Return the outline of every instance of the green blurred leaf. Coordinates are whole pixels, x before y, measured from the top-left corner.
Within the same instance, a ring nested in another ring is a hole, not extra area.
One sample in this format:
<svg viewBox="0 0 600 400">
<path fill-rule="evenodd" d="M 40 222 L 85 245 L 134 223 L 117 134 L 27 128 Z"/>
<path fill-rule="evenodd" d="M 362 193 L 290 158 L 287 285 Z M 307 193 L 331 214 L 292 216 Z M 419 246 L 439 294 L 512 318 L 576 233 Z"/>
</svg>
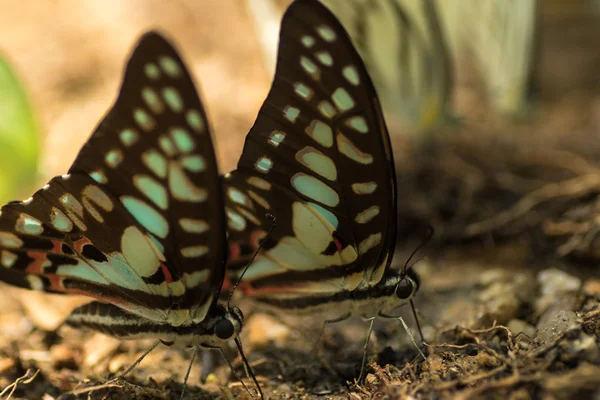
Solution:
<svg viewBox="0 0 600 400">
<path fill-rule="evenodd" d="M 3 204 L 9 200 L 20 198 L 27 193 L 35 182 L 40 146 L 40 137 L 33 110 L 22 85 L 4 57 L 0 56 L 0 203 Z"/>
</svg>

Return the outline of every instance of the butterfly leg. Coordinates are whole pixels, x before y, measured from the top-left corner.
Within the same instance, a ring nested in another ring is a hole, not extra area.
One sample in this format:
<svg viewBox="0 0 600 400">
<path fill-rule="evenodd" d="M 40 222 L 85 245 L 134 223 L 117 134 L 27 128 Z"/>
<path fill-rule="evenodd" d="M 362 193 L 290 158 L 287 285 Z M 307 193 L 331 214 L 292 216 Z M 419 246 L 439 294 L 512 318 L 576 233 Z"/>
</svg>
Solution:
<svg viewBox="0 0 600 400">
<path fill-rule="evenodd" d="M 369 318 L 365 318 L 365 321 L 370 322 L 363 350 L 363 356 L 361 364 L 361 369 L 357 383 L 361 382 L 366 368 L 367 359 L 368 355 L 368 351 L 370 338 L 373 330 L 374 322 L 376 318 L 377 317 L 371 317 Z"/>
<path fill-rule="evenodd" d="M 311 352 L 315 353 L 317 352 L 326 327 L 327 325 L 341 322 L 346 320 L 350 318 L 351 317 L 351 313 L 350 312 L 345 314 L 340 317 L 333 319 L 326 320 L 324 321 L 318 336 L 317 340 L 314 345 L 311 351 Z"/>
<path fill-rule="evenodd" d="M 390 319 L 399 320 L 403 326 L 412 343 L 419 353 L 423 358 L 424 359 L 426 359 L 426 357 L 423 353 L 421 349 L 417 344 L 411 331 L 401 316 L 392 316 L 381 313 L 379 313 L 379 317 L 386 319 Z"/>
<path fill-rule="evenodd" d="M 159 339 L 147 350 L 131 365 L 122 373 L 118 376 L 114 378 L 107 382 L 107 383 L 111 383 L 119 380 L 122 379 L 136 367 L 140 364 L 143 359 L 155 348 L 161 343 L 162 343 L 168 346 L 173 343 L 165 342 Z"/>
<path fill-rule="evenodd" d="M 190 372 L 195 358 L 198 350 L 198 347 L 194 347 L 193 353 L 183 382 L 182 391 L 180 396 L 180 400 L 183 400 L 186 387 Z"/>
</svg>

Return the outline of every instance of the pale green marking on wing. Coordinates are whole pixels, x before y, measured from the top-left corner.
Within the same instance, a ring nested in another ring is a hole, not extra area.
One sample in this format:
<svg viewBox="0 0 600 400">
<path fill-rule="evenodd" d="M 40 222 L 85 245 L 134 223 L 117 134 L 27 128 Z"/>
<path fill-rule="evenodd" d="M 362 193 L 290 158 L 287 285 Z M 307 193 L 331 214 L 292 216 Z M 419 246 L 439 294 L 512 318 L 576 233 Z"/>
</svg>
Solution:
<svg viewBox="0 0 600 400">
<path fill-rule="evenodd" d="M 331 212 L 318 204 L 312 202 L 308 202 L 307 204 L 320 214 L 336 229 L 338 228 L 339 222 L 337 217 Z"/>
<path fill-rule="evenodd" d="M 137 141 L 138 137 L 138 136 L 137 132 L 132 129 L 125 129 L 119 133 L 119 135 L 120 139 L 124 146 L 129 147 L 133 145 Z"/>
<path fill-rule="evenodd" d="M 168 197 L 167 192 L 164 186 L 157 181 L 151 177 L 147 175 L 136 175 L 133 179 L 134 185 L 147 197 L 157 206 L 162 210 L 166 210 L 168 207 Z"/>
<path fill-rule="evenodd" d="M 164 156 L 154 149 L 150 149 L 142 154 L 142 160 L 145 165 L 149 169 L 158 177 L 162 179 L 166 178 L 167 174 L 167 161 Z"/>
<path fill-rule="evenodd" d="M 166 74 L 173 78 L 181 77 L 182 72 L 181 67 L 177 61 L 172 58 L 168 56 L 163 56 L 159 58 L 159 64 L 160 66 Z"/>
<path fill-rule="evenodd" d="M 149 63 L 145 65 L 144 70 L 147 77 L 152 80 L 155 80 L 159 78 L 161 74 L 159 69 L 156 65 L 152 63 Z"/>
<path fill-rule="evenodd" d="M 146 112 L 140 108 L 136 108 L 133 113 L 134 119 L 138 126 L 145 131 L 149 131 L 153 129 L 155 125 L 154 119 Z"/>
<path fill-rule="evenodd" d="M 345 124 L 360 133 L 368 133 L 368 127 L 365 118 L 361 116 L 355 116 L 350 118 L 345 121 Z"/>
<path fill-rule="evenodd" d="M 171 87 L 167 87 L 162 90 L 162 96 L 165 101 L 174 112 L 178 113 L 182 112 L 184 108 L 184 104 L 182 99 L 178 92 L 175 88 Z"/>
<path fill-rule="evenodd" d="M 169 234 L 169 226 L 167 220 L 158 212 L 148 204 L 136 198 L 129 196 L 121 196 L 120 200 L 131 215 L 146 229 L 151 233 L 155 234 L 156 236 L 164 239 Z"/>
<path fill-rule="evenodd" d="M 296 160 L 309 169 L 319 175 L 331 181 L 335 181 L 337 178 L 337 170 L 334 162 L 327 156 L 312 147 L 308 146 L 300 150 L 296 154 Z"/>
<path fill-rule="evenodd" d="M 172 197 L 180 201 L 197 202 L 202 202 L 206 200 L 208 195 L 206 189 L 197 187 L 187 176 L 184 172 L 182 168 L 178 163 L 172 162 L 169 168 L 169 187 Z"/>
<path fill-rule="evenodd" d="M 360 77 L 356 68 L 352 65 L 347 65 L 349 66 L 346 66 L 342 69 L 342 73 L 346 80 L 354 86 L 358 86 L 360 83 Z"/>
<path fill-rule="evenodd" d="M 327 206 L 334 207 L 338 205 L 340 200 L 337 192 L 329 186 L 316 178 L 302 173 L 296 173 L 291 179 L 292 186 L 301 194 Z"/>
<path fill-rule="evenodd" d="M 339 86 L 332 95 L 332 99 L 338 109 L 342 111 L 347 111 L 353 108 L 355 104 L 353 99 L 347 91 L 343 88 Z"/>
<path fill-rule="evenodd" d="M 150 109 L 156 114 L 161 114 L 164 110 L 164 105 L 156 93 L 153 88 L 147 87 L 142 88 L 142 97 L 145 102 Z"/>
<path fill-rule="evenodd" d="M 188 153 L 193 151 L 195 147 L 195 143 L 191 136 L 185 129 L 181 128 L 173 128 L 171 131 L 171 135 L 176 146 L 180 152 L 184 153 Z"/>
<path fill-rule="evenodd" d="M 183 168 L 191 172 L 203 172 L 206 168 L 206 164 L 203 157 L 200 155 L 187 155 L 189 156 L 184 156 L 179 160 Z"/>
<path fill-rule="evenodd" d="M 265 173 L 269 172 L 273 165 L 273 163 L 268 157 L 264 156 L 260 158 L 259 158 L 255 164 L 255 168 L 259 171 Z"/>
<path fill-rule="evenodd" d="M 189 125 L 194 131 L 199 132 L 203 132 L 205 128 L 204 121 L 200 113 L 196 110 L 191 109 L 193 110 L 188 110 L 186 114 L 186 120 Z"/>
<path fill-rule="evenodd" d="M 122 162 L 123 158 L 123 153 L 118 149 L 112 149 L 107 153 L 105 157 L 105 161 L 108 166 L 112 168 L 116 168 Z"/>
<path fill-rule="evenodd" d="M 62 232 L 70 232 L 73 228 L 73 224 L 71 220 L 61 211 L 57 208 L 53 207 L 50 214 L 50 218 L 52 226 L 56 229 Z"/>
<path fill-rule="evenodd" d="M 330 53 L 326 51 L 320 51 L 315 54 L 320 63 L 326 66 L 331 67 L 333 64 L 333 59 Z"/>
<path fill-rule="evenodd" d="M 41 221 L 31 216 L 24 213 L 21 213 L 16 223 L 15 228 L 17 232 L 28 235 L 40 235 L 43 231 L 43 227 Z"/>
</svg>

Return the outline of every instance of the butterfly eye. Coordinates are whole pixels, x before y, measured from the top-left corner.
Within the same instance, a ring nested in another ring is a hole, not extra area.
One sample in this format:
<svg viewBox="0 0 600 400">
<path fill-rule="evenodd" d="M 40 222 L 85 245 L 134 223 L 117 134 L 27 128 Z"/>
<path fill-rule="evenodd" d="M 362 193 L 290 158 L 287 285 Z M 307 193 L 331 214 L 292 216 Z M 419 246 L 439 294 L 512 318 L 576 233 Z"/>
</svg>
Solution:
<svg viewBox="0 0 600 400">
<path fill-rule="evenodd" d="M 414 283 L 411 279 L 407 278 L 402 278 L 398 284 L 396 288 L 396 296 L 400 299 L 405 300 L 409 298 L 413 295 L 415 289 L 415 285 Z"/>
<path fill-rule="evenodd" d="M 228 319 L 224 318 L 216 324 L 215 329 L 215 334 L 221 339 L 226 340 L 232 337 L 235 331 L 233 323 Z"/>
</svg>

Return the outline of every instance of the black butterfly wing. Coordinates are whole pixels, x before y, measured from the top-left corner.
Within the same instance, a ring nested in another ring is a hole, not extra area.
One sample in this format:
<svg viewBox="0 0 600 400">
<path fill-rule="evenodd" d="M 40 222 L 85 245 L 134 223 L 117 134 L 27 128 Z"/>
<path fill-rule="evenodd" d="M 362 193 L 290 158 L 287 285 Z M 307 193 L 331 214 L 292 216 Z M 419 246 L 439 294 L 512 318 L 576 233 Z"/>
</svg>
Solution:
<svg viewBox="0 0 600 400">
<path fill-rule="evenodd" d="M 329 10 L 314 0 L 297 0 L 289 7 L 282 20 L 276 73 L 271 90 L 247 138 L 237 170 L 225 178 L 225 201 L 233 269 L 240 267 L 244 255 L 256 247 L 272 224 L 264 213 L 269 213 L 276 217 L 276 227 L 265 243 L 265 249 L 252 264 L 245 277 L 254 287 L 320 291 L 352 290 L 362 283 L 372 284 L 378 281 L 389 264 L 394 249 L 396 232 L 396 187 L 393 158 L 389 138 L 376 93 L 362 61 L 343 28 Z"/>
<path fill-rule="evenodd" d="M 226 244 L 222 194 L 214 151 L 205 114 L 189 74 L 173 47 L 159 35 L 151 32 L 142 37 L 129 60 L 118 99 L 80 152 L 68 174 L 54 179 L 29 200 L 4 206 L 0 219 L 0 249 L 9 257 L 0 259 L 5 268 L 0 269 L 0 279 L 20 286 L 58 292 L 82 293 L 119 306 L 144 317 L 178 324 L 191 320 L 202 320 L 210 305 L 216 300 L 223 280 Z"/>
</svg>

